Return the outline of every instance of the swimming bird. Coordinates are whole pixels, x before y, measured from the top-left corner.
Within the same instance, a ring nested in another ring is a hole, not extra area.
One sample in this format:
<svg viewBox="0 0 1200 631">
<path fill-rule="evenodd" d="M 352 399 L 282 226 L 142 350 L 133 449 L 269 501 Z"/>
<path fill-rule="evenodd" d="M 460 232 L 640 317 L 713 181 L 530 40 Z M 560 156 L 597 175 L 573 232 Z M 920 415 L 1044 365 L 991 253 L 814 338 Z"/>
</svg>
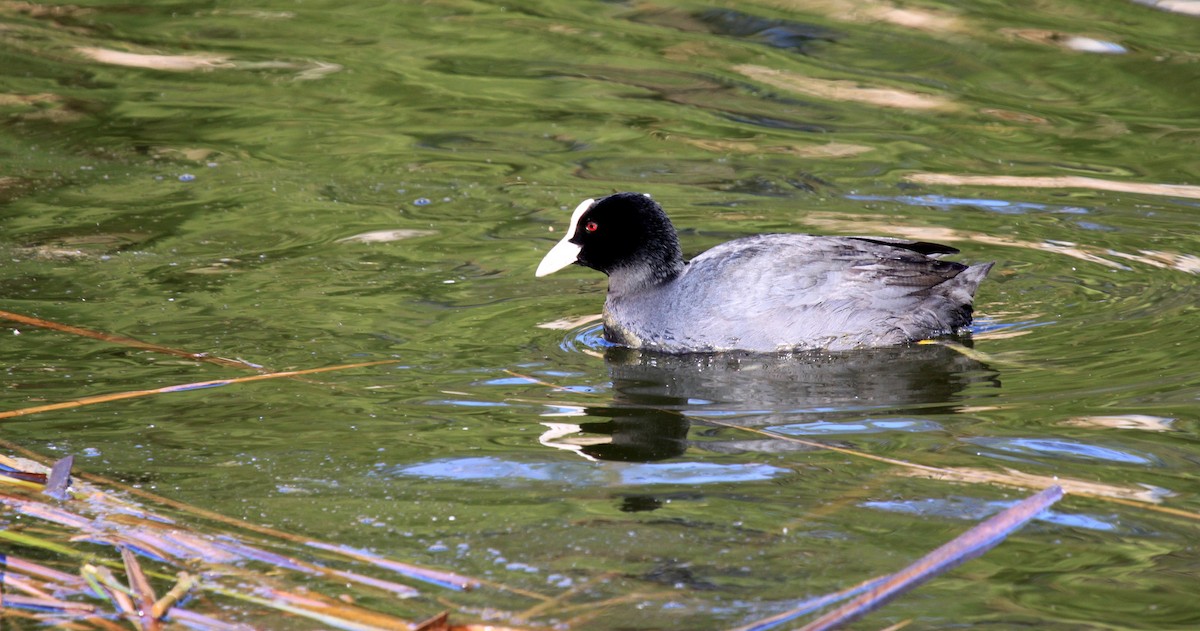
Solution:
<svg viewBox="0 0 1200 631">
<path fill-rule="evenodd" d="M 615 344 L 672 353 L 731 351 L 773 352 L 809 350 L 840 350 L 897 345 L 952 333 L 971 323 L 975 291 L 994 263 L 969 266 L 937 258 L 959 250 L 945 245 L 884 237 L 760 234 L 723 243 L 685 263 L 676 230 L 660 205 L 646 194 L 622 192 L 598 200 L 586 199 L 574 209 L 566 234 L 545 256 L 534 273 L 540 278 L 575 263 L 605 273 L 610 278 L 603 316 L 605 338 Z"/>
</svg>

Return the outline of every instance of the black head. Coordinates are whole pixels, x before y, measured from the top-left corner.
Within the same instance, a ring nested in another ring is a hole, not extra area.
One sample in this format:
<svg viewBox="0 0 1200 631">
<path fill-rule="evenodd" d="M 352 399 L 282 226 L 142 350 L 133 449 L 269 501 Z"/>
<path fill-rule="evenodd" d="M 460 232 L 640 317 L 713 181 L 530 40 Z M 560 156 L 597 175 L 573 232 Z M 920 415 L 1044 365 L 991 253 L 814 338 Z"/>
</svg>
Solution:
<svg viewBox="0 0 1200 631">
<path fill-rule="evenodd" d="M 648 271 L 650 280 L 660 282 L 675 277 L 683 267 L 682 255 L 675 229 L 659 204 L 645 194 L 625 192 L 614 194 L 594 202 L 587 200 L 576 209 L 566 235 L 544 258 L 537 271 L 537 276 L 544 276 L 573 263 L 584 265 L 610 275 L 619 270 L 626 269 L 640 273 Z"/>
</svg>

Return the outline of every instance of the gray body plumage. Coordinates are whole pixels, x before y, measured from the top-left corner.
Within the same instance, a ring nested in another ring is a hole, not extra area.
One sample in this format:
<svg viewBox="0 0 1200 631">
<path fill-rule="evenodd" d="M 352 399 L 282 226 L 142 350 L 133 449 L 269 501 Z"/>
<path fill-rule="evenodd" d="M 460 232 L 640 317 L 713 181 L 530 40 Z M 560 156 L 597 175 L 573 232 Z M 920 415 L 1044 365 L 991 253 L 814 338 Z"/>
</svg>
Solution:
<svg viewBox="0 0 1200 631">
<path fill-rule="evenodd" d="M 639 265 L 609 270 L 609 290 L 604 310 L 605 337 L 618 344 L 669 352 L 744 350 L 764 352 L 817 349 L 836 350 L 894 345 L 953 332 L 971 322 L 973 294 L 993 264 L 968 266 L 927 256 L 908 242 L 892 239 L 814 236 L 797 234 L 767 234 L 740 239 L 717 246 L 684 265 L 677 276 L 659 283 Z"/>
</svg>

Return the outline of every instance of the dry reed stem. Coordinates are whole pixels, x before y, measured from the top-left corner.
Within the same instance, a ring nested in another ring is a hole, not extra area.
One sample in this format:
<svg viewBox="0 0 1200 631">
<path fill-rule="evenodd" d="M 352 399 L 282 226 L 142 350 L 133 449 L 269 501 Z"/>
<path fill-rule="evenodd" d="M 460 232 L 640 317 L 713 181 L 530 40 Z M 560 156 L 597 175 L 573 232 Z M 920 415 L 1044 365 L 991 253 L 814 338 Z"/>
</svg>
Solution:
<svg viewBox="0 0 1200 631">
<path fill-rule="evenodd" d="M 961 186 L 965 185 L 1034 188 L 1080 188 L 1112 192 L 1153 195 L 1195 199 L 1200 199 L 1200 186 L 1188 185 L 1115 181 L 1082 176 L 1006 176 L 984 175 L 961 175 L 930 173 L 914 173 L 905 178 L 911 181 L 926 184 Z"/>
<path fill-rule="evenodd" d="M 375 361 L 307 369 L 261 374 L 251 376 L 189 383 L 146 390 L 137 390 L 82 398 L 70 401 L 0 412 L 0 419 L 10 418 L 45 412 L 79 407 L 127 399 L 144 397 L 159 394 L 188 391 L 242 383 L 351 369 L 392 363 L 396 360 L 379 360 Z"/>
<path fill-rule="evenodd" d="M 923 583 L 973 558 L 980 556 L 1003 541 L 1009 535 L 1055 503 L 1063 497 L 1063 488 L 1051 487 L 1028 498 L 977 525 L 871 588 L 861 595 L 804 626 L 800 631 L 831 631 L 859 617 Z"/>
<path fill-rule="evenodd" d="M 131 347 L 180 357 L 196 361 L 213 363 L 218 365 L 247 369 L 258 370 L 258 367 L 243 361 L 226 359 L 209 355 L 205 353 L 194 353 L 143 341 L 132 338 L 74 326 L 0 310 L 0 319 L 5 319 L 36 327 L 49 329 Z"/>
<path fill-rule="evenodd" d="M 152 614 L 156 598 L 153 590 L 133 552 L 126 546 L 119 547 L 131 590 L 138 600 L 137 605 L 137 612 L 142 631 L 157 631 L 161 628 L 157 620 Z"/>
<path fill-rule="evenodd" d="M 182 571 L 177 574 L 177 583 L 161 598 L 154 602 L 151 611 L 151 615 L 156 619 L 160 620 L 165 617 L 174 605 L 190 591 L 192 587 L 196 585 L 196 579 L 191 575 Z"/>
</svg>

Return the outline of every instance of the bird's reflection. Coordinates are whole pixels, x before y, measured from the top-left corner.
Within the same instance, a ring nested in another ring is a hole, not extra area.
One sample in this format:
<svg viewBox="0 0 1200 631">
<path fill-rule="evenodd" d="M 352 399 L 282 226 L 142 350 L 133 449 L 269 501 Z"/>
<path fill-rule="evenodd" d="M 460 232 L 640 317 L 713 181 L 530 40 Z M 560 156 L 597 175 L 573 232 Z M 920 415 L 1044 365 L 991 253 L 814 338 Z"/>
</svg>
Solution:
<svg viewBox="0 0 1200 631">
<path fill-rule="evenodd" d="M 737 353 L 670 355 L 626 348 L 609 348 L 605 356 L 615 392 L 610 405 L 588 407 L 568 423 L 546 423 L 552 429 L 543 435 L 542 443 L 575 451 L 586 457 L 610 461 L 651 462 L 679 456 L 692 445 L 687 438 L 692 421 L 702 423 L 705 417 L 730 421 L 739 425 L 777 428 L 856 421 L 866 418 L 897 418 L 949 413 L 960 405 L 961 393 L 970 384 L 999 384 L 997 373 L 975 357 L 968 347 L 945 344 L 921 344 L 838 353 L 772 355 Z M 704 449 L 728 451 L 796 449 L 795 444 L 749 438 L 740 442 L 704 441 Z"/>
</svg>

